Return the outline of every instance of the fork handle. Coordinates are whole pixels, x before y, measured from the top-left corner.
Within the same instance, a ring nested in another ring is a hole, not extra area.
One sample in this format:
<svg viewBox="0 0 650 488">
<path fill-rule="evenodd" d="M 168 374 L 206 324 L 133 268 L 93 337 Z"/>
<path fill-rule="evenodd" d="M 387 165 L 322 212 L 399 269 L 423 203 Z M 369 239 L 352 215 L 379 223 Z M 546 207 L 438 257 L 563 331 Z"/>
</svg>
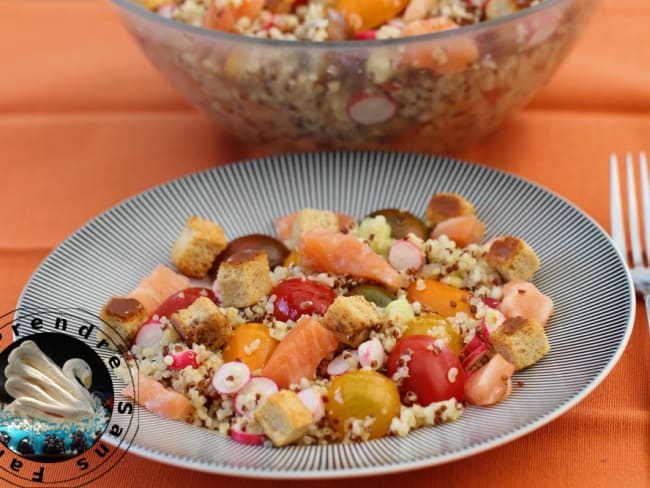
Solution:
<svg viewBox="0 0 650 488">
<path fill-rule="evenodd" d="M 645 307 L 647 318 L 648 326 L 650 331 L 650 293 L 645 293 L 644 295 Z"/>
</svg>

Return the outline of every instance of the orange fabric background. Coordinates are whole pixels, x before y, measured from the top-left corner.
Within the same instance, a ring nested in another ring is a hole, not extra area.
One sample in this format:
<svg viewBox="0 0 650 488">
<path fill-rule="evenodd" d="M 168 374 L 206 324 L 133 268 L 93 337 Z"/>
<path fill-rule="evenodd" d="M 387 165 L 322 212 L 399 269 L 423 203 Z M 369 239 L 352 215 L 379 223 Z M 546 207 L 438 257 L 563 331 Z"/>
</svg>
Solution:
<svg viewBox="0 0 650 488">
<path fill-rule="evenodd" d="M 0 269 L 0 311 L 12 310 L 27 279 L 47 253 L 84 222 L 124 198 L 174 177 L 259 154 L 255 149 L 245 147 L 190 108 L 152 68 L 106 2 L 91 0 L 1 0 L 0 5 Z M 603 0 L 583 37 L 553 79 L 524 110 L 512 116 L 500 130 L 457 156 L 524 176 L 564 196 L 588 212 L 602 226 L 609 229 L 607 159 L 610 152 L 650 150 L 650 4 L 645 0 Z M 641 487 L 650 485 L 650 342 L 643 305 L 639 305 L 632 339 L 616 368 L 592 394 L 559 419 L 512 443 L 468 459 L 432 468 L 382 477 L 336 481 L 339 486 L 383 488 L 397 484 L 416 487 L 457 486 Z M 115 470 L 91 486 L 222 486 L 258 488 L 280 486 L 281 482 L 239 479 L 189 471 L 164 465 L 129 454 Z M 325 487 L 334 481 L 282 483 L 283 486 Z"/>
</svg>

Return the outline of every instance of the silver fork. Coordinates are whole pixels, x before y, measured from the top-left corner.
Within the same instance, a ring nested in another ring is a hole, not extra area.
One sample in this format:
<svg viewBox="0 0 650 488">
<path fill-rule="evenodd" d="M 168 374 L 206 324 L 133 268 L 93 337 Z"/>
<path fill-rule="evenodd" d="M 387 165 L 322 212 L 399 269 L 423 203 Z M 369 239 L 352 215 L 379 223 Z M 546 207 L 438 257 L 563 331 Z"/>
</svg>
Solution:
<svg viewBox="0 0 650 488">
<path fill-rule="evenodd" d="M 627 195 L 628 205 L 629 235 L 632 251 L 631 260 L 629 264 L 632 277 L 637 293 L 643 295 L 648 319 L 648 324 L 650 328 L 650 267 L 644 265 L 644 262 L 637 209 L 637 199 L 632 156 L 629 152 L 626 156 Z M 610 157 L 610 196 L 611 228 L 612 238 L 616 247 L 626 263 L 628 259 L 621 200 L 621 195 L 618 171 L 618 159 L 613 153 Z M 642 151 L 639 156 L 639 161 L 641 197 L 641 204 L 643 212 L 643 225 L 646 261 L 650 265 L 650 188 L 646 156 Z"/>
</svg>

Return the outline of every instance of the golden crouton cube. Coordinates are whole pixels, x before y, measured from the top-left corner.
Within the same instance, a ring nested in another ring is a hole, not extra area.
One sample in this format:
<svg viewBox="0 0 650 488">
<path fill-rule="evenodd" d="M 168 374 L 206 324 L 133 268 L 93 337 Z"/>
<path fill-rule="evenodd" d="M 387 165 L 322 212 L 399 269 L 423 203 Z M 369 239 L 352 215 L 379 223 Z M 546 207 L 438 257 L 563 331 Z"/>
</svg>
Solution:
<svg viewBox="0 0 650 488">
<path fill-rule="evenodd" d="M 493 241 L 488 251 L 486 258 L 488 262 L 493 266 L 506 281 L 517 280 L 529 281 L 540 266 L 540 261 L 532 248 L 524 240 L 511 236 L 503 236 Z"/>
<path fill-rule="evenodd" d="M 323 318 L 323 325 L 335 333 L 339 341 L 352 347 L 356 347 L 369 337 L 370 329 L 377 325 L 380 321 L 379 315 L 373 306 L 363 296 L 339 296 L 335 300 L 328 308 Z"/>
<path fill-rule="evenodd" d="M 224 315 L 213 301 L 207 297 L 199 297 L 190 306 L 171 315 L 171 322 L 178 333 L 188 345 L 197 344 L 203 344 L 207 349 L 216 350 L 226 344 L 234 333 L 232 327 Z"/>
<path fill-rule="evenodd" d="M 139 328 L 148 318 L 148 314 L 145 308 L 139 300 L 129 297 L 111 297 L 103 307 L 99 315 L 101 322 L 100 328 L 97 334 L 98 340 L 105 339 L 110 348 L 124 351 L 128 350 L 134 339 L 136 333 Z"/>
<path fill-rule="evenodd" d="M 267 254 L 260 250 L 242 250 L 234 254 L 220 264 L 217 276 L 218 285 L 222 295 L 223 306 L 241 308 L 253 305 L 270 292 L 273 286 L 270 273 L 270 269 Z"/>
<path fill-rule="evenodd" d="M 215 223 L 211 221 L 192 216 L 187 221 L 185 226 L 173 245 L 171 256 L 171 260 L 178 270 L 187 276 L 198 278 L 205 277 L 217 256 L 226 248 L 227 242 L 223 230 Z"/>
<path fill-rule="evenodd" d="M 520 317 L 514 317 L 506 320 L 503 324 L 490 334 L 490 340 L 496 352 L 500 354 L 518 370 L 525 368 L 537 362 L 551 349 L 544 331 L 544 327 L 537 321 Z"/>
<path fill-rule="evenodd" d="M 300 211 L 293 226 L 292 245 L 295 248 L 301 237 L 310 231 L 316 228 L 332 231 L 339 231 L 339 224 L 338 217 L 334 212 L 305 208 Z"/>
<path fill-rule="evenodd" d="M 432 229 L 439 223 L 450 218 L 465 216 L 470 216 L 475 214 L 475 210 L 473 204 L 468 201 L 460 195 L 453 193 L 440 192 L 433 195 L 430 200 L 425 212 L 425 222 L 428 227 Z"/>
<path fill-rule="evenodd" d="M 301 438 L 306 432 L 313 419 L 311 412 L 303 403 L 295 392 L 288 390 L 282 390 L 269 396 L 254 413 L 255 419 L 259 422 L 263 429 L 265 434 L 270 438 L 274 445 L 280 447 L 291 443 Z"/>
</svg>

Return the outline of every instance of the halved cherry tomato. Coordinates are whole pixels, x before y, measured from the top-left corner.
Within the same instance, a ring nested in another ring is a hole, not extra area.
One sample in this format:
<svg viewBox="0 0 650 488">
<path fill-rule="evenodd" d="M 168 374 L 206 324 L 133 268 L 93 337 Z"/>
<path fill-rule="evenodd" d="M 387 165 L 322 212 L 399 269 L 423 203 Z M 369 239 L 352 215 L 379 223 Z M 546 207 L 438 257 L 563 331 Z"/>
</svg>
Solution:
<svg viewBox="0 0 650 488">
<path fill-rule="evenodd" d="M 240 361 L 244 362 L 249 368 L 253 372 L 262 368 L 266 363 L 279 342 L 270 335 L 269 328 L 263 324 L 257 323 L 248 323 L 236 327 L 232 336 L 223 351 L 223 358 L 225 362 Z"/>
<path fill-rule="evenodd" d="M 196 299 L 203 296 L 209 298 L 216 303 L 219 303 L 213 291 L 207 288 L 199 287 L 190 287 L 176 293 L 167 298 L 158 308 L 153 315 L 158 315 L 159 318 L 165 317 L 169 318 L 172 314 L 193 304 Z"/>
<path fill-rule="evenodd" d="M 270 295 L 276 295 L 273 314 L 276 319 L 283 321 L 292 320 L 296 320 L 303 315 L 311 315 L 315 313 L 319 315 L 323 315 L 336 297 L 335 292 L 330 288 L 316 281 L 299 278 L 292 278 L 282 282 L 270 291 Z"/>
<path fill-rule="evenodd" d="M 374 371 L 359 370 L 346 373 L 337 377 L 333 380 L 328 391 L 326 407 L 327 418 L 334 429 L 342 435 L 346 433 L 347 421 L 351 419 L 365 420 L 369 415 L 375 418 L 369 429 L 371 439 L 380 438 L 386 434 L 390 425 L 392 418 L 398 416 L 400 411 L 400 403 L 398 390 L 395 384 L 387 377 Z"/>
<path fill-rule="evenodd" d="M 464 374 L 461 363 L 455 354 L 447 346 L 440 349 L 436 346 L 437 339 L 424 335 L 414 335 L 402 338 L 391 352 L 387 365 L 388 375 L 392 377 L 400 368 L 405 366 L 408 370 L 408 376 L 401 378 L 399 389 L 403 404 L 410 405 L 416 403 L 425 406 L 434 402 L 447 400 L 453 397 L 458 401 L 464 401 Z"/>
</svg>

